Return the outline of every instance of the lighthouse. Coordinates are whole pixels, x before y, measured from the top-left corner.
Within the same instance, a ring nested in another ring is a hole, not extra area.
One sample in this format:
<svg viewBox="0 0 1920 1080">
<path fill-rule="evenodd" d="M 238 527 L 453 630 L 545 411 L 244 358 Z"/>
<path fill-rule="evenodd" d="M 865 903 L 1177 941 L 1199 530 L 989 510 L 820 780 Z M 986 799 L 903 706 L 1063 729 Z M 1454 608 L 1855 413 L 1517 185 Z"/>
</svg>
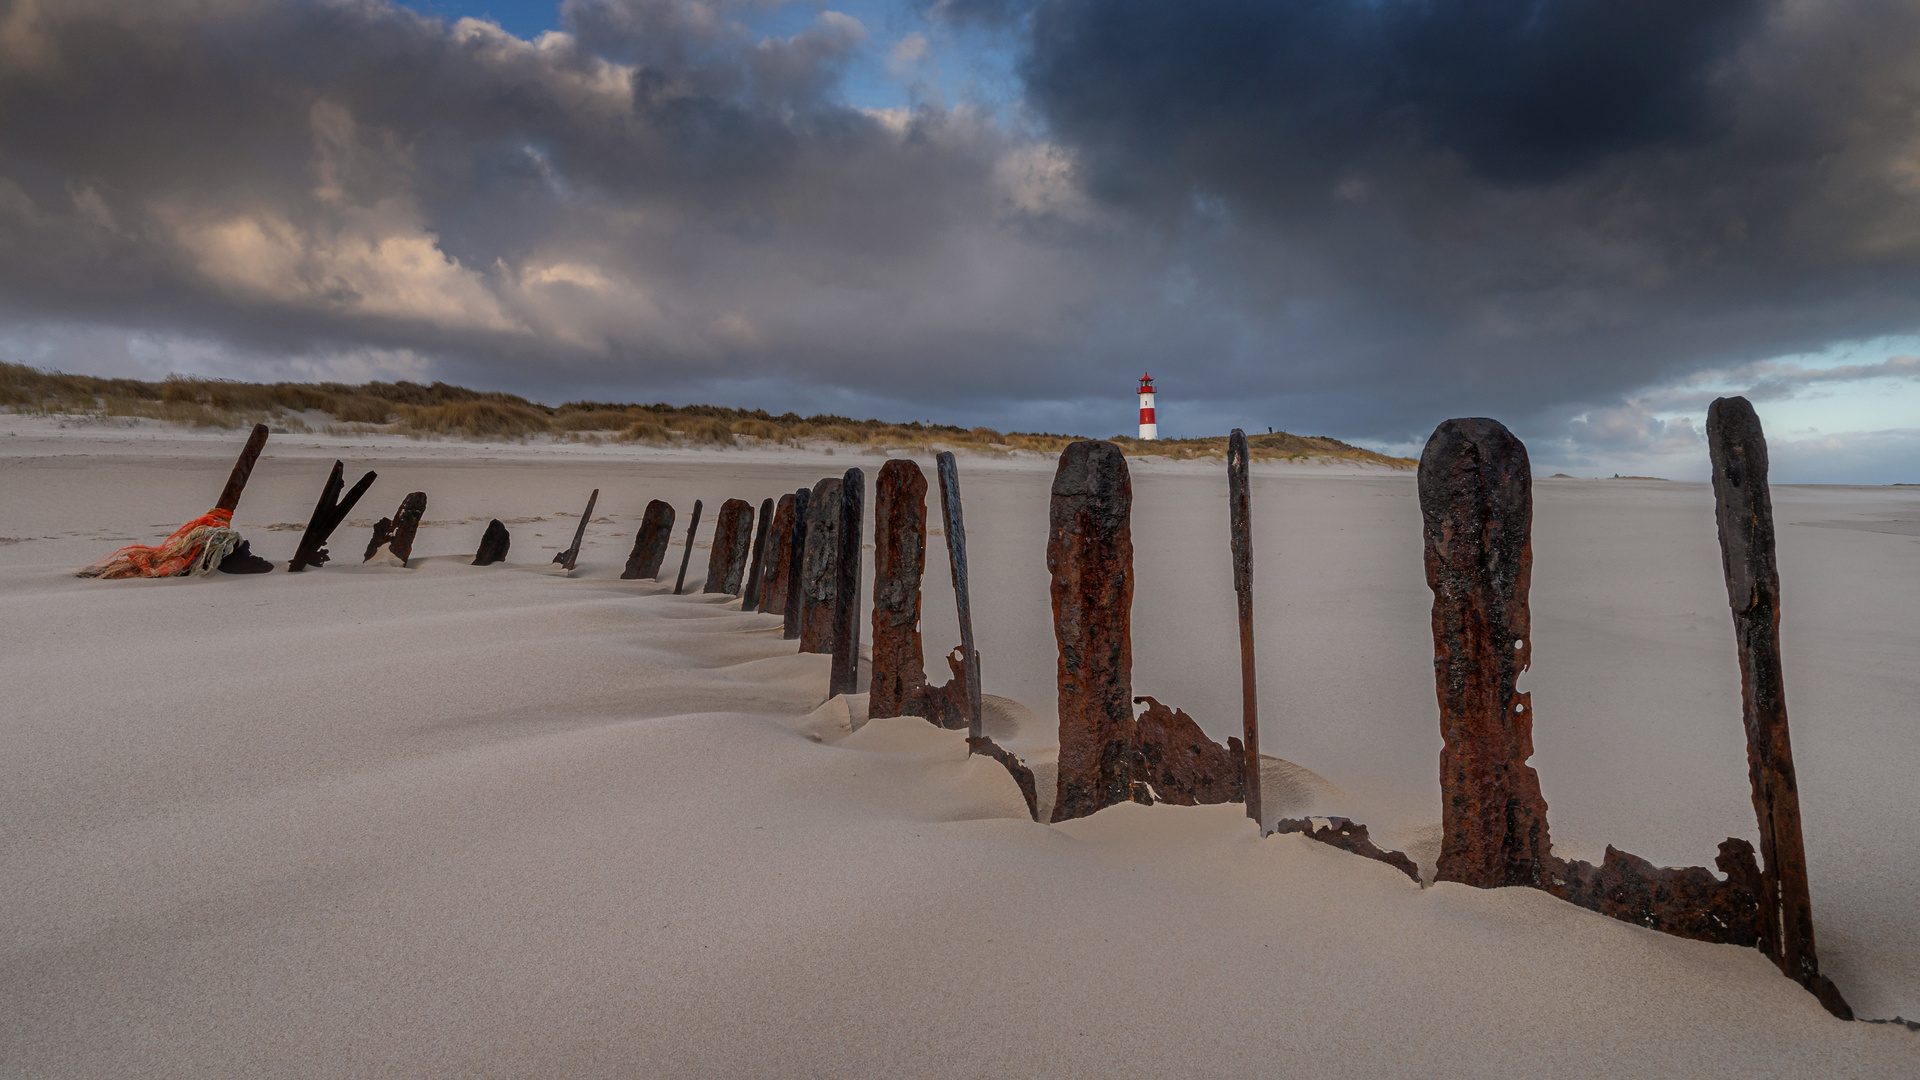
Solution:
<svg viewBox="0 0 1920 1080">
<path fill-rule="evenodd" d="M 1151 376 L 1143 373 L 1138 389 L 1140 407 L 1139 412 L 1139 440 L 1157 440 L 1157 426 L 1155 412 L 1154 388 Z"/>
</svg>

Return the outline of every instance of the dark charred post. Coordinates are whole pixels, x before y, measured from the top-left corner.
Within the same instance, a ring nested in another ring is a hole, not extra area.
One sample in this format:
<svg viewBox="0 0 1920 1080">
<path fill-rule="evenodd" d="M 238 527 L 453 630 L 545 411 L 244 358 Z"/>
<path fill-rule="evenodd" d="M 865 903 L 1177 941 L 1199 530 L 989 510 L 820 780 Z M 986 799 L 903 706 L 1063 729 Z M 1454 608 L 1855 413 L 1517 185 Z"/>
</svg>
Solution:
<svg viewBox="0 0 1920 1080">
<path fill-rule="evenodd" d="M 682 590 L 703 506 L 702 502 L 696 499 L 687 530 L 682 561 L 673 591 L 674 595 L 679 595 Z"/>
<path fill-rule="evenodd" d="M 976 649 L 970 610 L 970 596 L 964 525 L 956 459 L 952 452 L 941 452 L 937 458 L 943 518 L 943 529 L 947 542 L 961 641 L 962 662 L 966 679 L 967 716 L 969 724 L 969 744 L 975 753 L 982 752 L 974 740 L 983 740 L 980 659 Z"/>
<path fill-rule="evenodd" d="M 1230 435 L 1227 459 L 1229 490 L 1230 543 L 1239 621 L 1244 751 L 1242 784 L 1248 816 L 1257 823 L 1261 822 L 1260 778 L 1255 647 L 1253 615 L 1249 472 L 1250 454 L 1244 431 L 1234 428 Z"/>
<path fill-rule="evenodd" d="M 1058 703 L 1060 746 L 1053 822 L 1087 816 L 1106 806 L 1134 799 L 1131 768 L 1132 695 L 1131 690 L 1130 609 L 1133 589 L 1130 526 L 1131 480 L 1122 452 L 1112 442 L 1084 440 L 1070 444 L 1061 455 L 1051 491 L 1047 554 L 1058 656 Z"/>
<path fill-rule="evenodd" d="M 673 507 L 664 501 L 656 499 L 650 501 L 645 510 L 641 527 L 636 536 L 635 544 L 621 576 L 623 580 L 658 579 L 670 543 L 675 514 Z"/>
<path fill-rule="evenodd" d="M 308 566 L 323 566 L 331 556 L 326 547 L 331 535 L 373 483 L 378 474 L 369 470 L 342 499 L 343 462 L 336 461 L 296 552 L 288 567 L 289 572 L 301 572 Z"/>
<path fill-rule="evenodd" d="M 1546 807 L 1535 771 L 1527 763 L 1532 753 L 1530 696 L 1517 690 L 1515 681 L 1530 664 L 1531 470 L 1524 445 L 1496 420 L 1478 418 L 1443 421 L 1427 443 L 1418 468 L 1418 489 L 1424 524 L 1426 578 L 1435 598 L 1432 609 L 1435 675 L 1444 745 L 1441 757 L 1443 837 L 1436 878 L 1486 888 L 1514 885 L 1544 886 L 1551 850 Z"/>
<path fill-rule="evenodd" d="M 724 502 L 716 519 L 714 540 L 710 552 L 709 567 L 702 593 L 739 594 L 746 564 L 751 536 L 753 508 L 746 500 L 731 498 Z"/>
<path fill-rule="evenodd" d="M 268 428 L 263 424 L 255 424 L 234 466 L 226 485 L 215 505 L 215 509 L 231 512 L 235 510 L 269 435 Z"/>
<path fill-rule="evenodd" d="M 927 530 L 925 477 L 919 466 L 909 459 L 889 460 L 878 472 L 875 494 L 875 570 L 872 621 L 872 671 L 868 715 L 878 717 L 908 715 L 926 682 L 921 634 L 919 628 Z"/>
<path fill-rule="evenodd" d="M 373 536 L 366 551 L 365 559 L 371 559 L 383 544 L 404 566 L 410 557 L 417 530 L 426 510 L 428 496 L 423 492 L 412 492 L 403 499 L 393 518 L 382 518 L 375 524 Z"/>
<path fill-rule="evenodd" d="M 827 478 L 818 482 L 812 491 L 807 514 L 808 519 L 800 588 L 802 598 L 799 652 L 831 653 L 833 649 L 833 608 L 836 586 L 835 561 L 838 555 L 843 479 Z"/>
<path fill-rule="evenodd" d="M 1719 536 L 1742 677 L 1743 705 L 1753 802 L 1758 820 L 1762 873 L 1760 905 L 1764 936 L 1759 946 L 1791 978 L 1808 988 L 1836 1015 L 1851 1019 L 1851 1012 L 1833 985 L 1818 969 L 1795 770 L 1792 758 L 1778 640 L 1780 602 L 1765 439 L 1758 417 L 1745 397 L 1719 398 L 1709 407 L 1707 426 Z"/>
<path fill-rule="evenodd" d="M 834 580 L 832 665 L 830 680 L 830 694 L 856 693 L 860 635 L 859 605 L 862 563 L 864 500 L 864 472 L 858 468 L 849 468 L 842 480 Z"/>
<path fill-rule="evenodd" d="M 757 607 L 762 593 L 766 570 L 767 547 L 770 534 L 770 522 L 774 512 L 774 499 L 763 499 L 757 518 L 751 556 L 751 565 L 741 597 L 741 611 L 754 611 Z"/>
<path fill-rule="evenodd" d="M 565 571 L 570 572 L 575 568 L 584 537 L 584 533 L 592 518 L 598 495 L 598 489 L 593 489 L 570 546 L 567 550 L 556 554 L 552 562 L 562 566 Z"/>
<path fill-rule="evenodd" d="M 784 620 L 783 637 L 787 640 L 799 640 L 803 635 L 805 607 L 804 564 L 810 520 L 812 513 L 812 492 L 803 488 L 796 491 L 794 497 L 792 533 L 789 544 L 788 576 L 783 611 Z"/>
<path fill-rule="evenodd" d="M 794 495 L 788 494 L 780 497 L 772 513 L 772 523 L 768 531 L 768 552 L 757 608 L 762 614 L 775 612 L 784 614 L 794 517 Z"/>
<path fill-rule="evenodd" d="M 483 566 L 499 563 L 504 561 L 510 549 L 510 535 L 502 522 L 498 519 L 492 519 L 483 534 L 472 565 Z"/>
</svg>

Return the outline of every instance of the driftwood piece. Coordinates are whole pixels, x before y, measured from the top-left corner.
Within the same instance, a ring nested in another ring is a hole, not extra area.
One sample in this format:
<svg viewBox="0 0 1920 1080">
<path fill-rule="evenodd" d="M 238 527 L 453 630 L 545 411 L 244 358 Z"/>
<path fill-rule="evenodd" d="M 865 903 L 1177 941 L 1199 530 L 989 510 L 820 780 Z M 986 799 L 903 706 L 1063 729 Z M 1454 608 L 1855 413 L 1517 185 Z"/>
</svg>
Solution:
<svg viewBox="0 0 1920 1080">
<path fill-rule="evenodd" d="M 408 494 L 403 500 L 393 518 L 381 518 L 376 524 L 363 561 L 371 560 L 379 549 L 385 545 L 404 567 L 410 558 L 417 530 L 426 510 L 427 498 L 426 493 L 417 491 Z"/>
<path fill-rule="evenodd" d="M 1791 978 L 1808 988 L 1836 1015 L 1851 1019 L 1851 1011 L 1829 979 L 1819 974 L 1795 770 L 1791 750 L 1778 638 L 1780 600 L 1765 437 L 1756 413 L 1745 397 L 1719 398 L 1708 409 L 1707 431 L 1723 567 L 1736 634 L 1752 795 L 1760 836 L 1762 937 L 1759 946 Z"/>
<path fill-rule="evenodd" d="M 294 556 L 288 567 L 289 572 L 301 572 L 308 566 L 322 566 L 331 558 L 326 546 L 333 533 L 377 478 L 377 473 L 369 471 L 342 497 L 344 463 L 336 460 Z"/>
<path fill-rule="evenodd" d="M 812 492 L 803 488 L 795 491 L 792 532 L 789 543 L 788 575 L 783 610 L 783 637 L 787 640 L 798 640 L 803 636 L 805 609 L 804 564 L 810 520 L 812 515 Z"/>
<path fill-rule="evenodd" d="M 1531 696 L 1516 690 L 1516 679 L 1530 664 L 1531 478 L 1526 448 L 1502 424 L 1490 419 L 1451 419 L 1440 424 L 1425 447 L 1416 476 L 1424 524 L 1426 577 L 1433 596 L 1434 667 L 1444 745 L 1441 756 L 1443 838 L 1436 878 L 1487 888 L 1509 885 L 1543 886 L 1551 846 L 1546 807 L 1534 769 L 1526 763 L 1533 753 Z"/>
<path fill-rule="evenodd" d="M 511 542 L 510 534 L 500 519 L 492 519 L 486 528 L 478 546 L 475 557 L 471 565 L 484 566 L 503 562 L 509 553 Z"/>
<path fill-rule="evenodd" d="M 1244 796 L 1244 749 L 1239 740 L 1230 738 L 1226 748 L 1208 739 L 1188 713 L 1164 705 L 1149 695 L 1132 699 L 1149 707 L 1131 723 L 1129 744 L 1131 751 L 1130 774 L 1133 781 L 1149 783 L 1153 799 L 1182 806 L 1240 801 Z"/>
<path fill-rule="evenodd" d="M 772 511 L 772 521 L 767 533 L 767 559 L 756 608 L 759 612 L 784 614 L 793 534 L 795 496 L 790 493 L 781 496 Z"/>
<path fill-rule="evenodd" d="M 936 459 L 941 498 L 943 520 L 961 640 L 960 649 L 962 664 L 954 670 L 957 678 L 964 674 L 965 706 L 970 740 L 983 738 L 980 656 L 976 648 L 970 606 L 970 589 L 964 524 L 956 458 L 951 451 L 942 451 Z"/>
<path fill-rule="evenodd" d="M 751 565 L 741 595 L 741 611 L 752 611 L 757 609 L 762 594 L 767 567 L 766 562 L 771 520 L 774 513 L 774 499 L 767 498 L 762 501 L 757 518 L 751 556 Z"/>
<path fill-rule="evenodd" d="M 684 582 L 703 506 L 702 502 L 696 498 L 686 534 L 682 560 L 673 592 L 674 595 L 679 595 L 684 587 Z"/>
<path fill-rule="evenodd" d="M 569 548 L 556 554 L 552 561 L 561 566 L 565 571 L 570 572 L 575 569 L 586 529 L 591 520 L 597 502 L 598 492 L 597 488 L 592 491 Z"/>
<path fill-rule="evenodd" d="M 636 535 L 636 540 L 621 576 L 623 580 L 657 579 L 670 544 L 675 512 L 671 505 L 655 498 L 646 506 L 641 526 Z"/>
<path fill-rule="evenodd" d="M 1339 817 L 1329 817 L 1328 825 L 1315 827 L 1312 819 L 1278 819 L 1274 830 L 1275 834 L 1297 833 L 1345 851 L 1388 864 L 1400 870 L 1416 883 L 1420 881 L 1417 865 L 1402 852 L 1380 848 L 1369 838 L 1367 826 Z"/>
<path fill-rule="evenodd" d="M 834 581 L 832 665 L 830 675 L 830 694 L 857 693 L 860 634 L 859 608 L 861 585 L 865 485 L 863 470 L 851 467 L 844 475 L 841 487 L 840 519 L 837 532 L 838 549 L 835 560 Z"/>
<path fill-rule="evenodd" d="M 876 479 L 875 498 L 874 592 L 872 615 L 872 669 L 868 716 L 923 715 L 909 711 L 926 683 L 921 631 L 921 590 L 927 534 L 926 481 L 920 467 L 909 459 L 894 459 L 884 463 Z"/>
<path fill-rule="evenodd" d="M 1227 459 L 1229 502 L 1230 545 L 1239 624 L 1243 725 L 1242 787 L 1248 816 L 1257 823 L 1262 821 L 1261 811 L 1257 691 L 1252 585 L 1253 569 L 1250 515 L 1249 450 L 1243 429 L 1234 428 L 1230 434 Z"/>
<path fill-rule="evenodd" d="M 807 527 L 800 585 L 801 600 L 799 652 L 832 653 L 833 609 L 836 586 L 835 561 L 838 557 L 843 478 L 826 478 L 818 482 L 812 491 L 807 511 Z"/>
<path fill-rule="evenodd" d="M 752 505 L 744 500 L 729 497 L 723 504 L 716 518 L 714 538 L 710 551 L 709 566 L 702 593 L 739 594 L 749 552 L 753 515 Z"/>
<path fill-rule="evenodd" d="M 215 505 L 215 509 L 231 512 L 235 510 L 269 436 L 269 431 L 265 424 L 255 424 L 231 472 L 228 480 Z"/>
<path fill-rule="evenodd" d="M 977 754 L 990 757 L 999 762 L 1008 770 L 1019 787 L 1033 821 L 1039 821 L 1037 787 L 1033 771 L 1020 759 L 994 742 L 991 738 L 984 736 L 969 736 L 968 743 L 970 754 Z"/>
</svg>

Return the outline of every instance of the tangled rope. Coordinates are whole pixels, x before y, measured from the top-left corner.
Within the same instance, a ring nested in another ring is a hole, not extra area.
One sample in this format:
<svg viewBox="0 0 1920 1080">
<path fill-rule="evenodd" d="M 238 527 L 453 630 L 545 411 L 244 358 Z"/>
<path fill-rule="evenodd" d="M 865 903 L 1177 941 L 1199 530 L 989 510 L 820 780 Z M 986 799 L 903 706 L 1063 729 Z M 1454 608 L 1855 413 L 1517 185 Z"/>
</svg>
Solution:
<svg viewBox="0 0 1920 1080">
<path fill-rule="evenodd" d="M 78 577 L 114 579 L 141 577 L 165 577 L 210 574 L 241 542 L 240 534 L 231 528 L 232 511 L 216 509 L 183 525 L 158 546 L 133 545 L 119 549 L 105 559 L 78 572 Z"/>
</svg>

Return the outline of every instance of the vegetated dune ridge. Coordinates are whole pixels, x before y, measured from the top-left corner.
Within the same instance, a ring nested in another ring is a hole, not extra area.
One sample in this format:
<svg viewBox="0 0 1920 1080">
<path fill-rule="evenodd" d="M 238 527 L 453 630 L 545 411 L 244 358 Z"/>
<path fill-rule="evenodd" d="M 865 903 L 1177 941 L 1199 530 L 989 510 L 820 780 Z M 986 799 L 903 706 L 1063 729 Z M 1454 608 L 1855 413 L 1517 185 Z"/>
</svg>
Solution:
<svg viewBox="0 0 1920 1080">
<path fill-rule="evenodd" d="M 0 597 L 0 1040 L 8 1076 L 685 1076 L 1910 1077 L 1920 1070 L 1920 1035 L 1900 1027 L 1837 1022 L 1754 951 L 1675 940 L 1520 889 L 1419 888 L 1392 869 L 1291 835 L 1262 840 L 1236 807 L 1118 807 L 1058 828 L 1030 822 L 1006 773 L 921 721 L 877 719 L 851 733 L 824 707 L 828 658 L 794 655 L 773 620 L 724 599 L 616 579 L 646 500 L 761 499 L 881 457 L 275 436 L 241 504 L 237 525 L 268 558 L 287 559 L 332 459 L 381 474 L 356 518 L 385 514 L 410 489 L 430 492 L 417 569 L 353 566 L 368 529 L 342 528 L 334 566 L 298 575 L 145 582 L 78 581 L 72 569 L 206 509 L 239 441 L 209 432 L 59 429 L 54 418 L 0 418 Z M 1538 482 L 1532 691 L 1540 772 L 1562 852 L 1591 857 L 1608 841 L 1663 863 L 1705 863 L 1724 835 L 1752 836 L 1733 649 L 1707 490 L 1698 484 Z M 1854 527 L 1920 519 L 1920 491 L 1778 488 L 1786 666 L 1823 964 L 1863 1016 L 1920 1013 L 1914 845 L 1920 549 L 1911 535 Z M 1416 503 L 1407 473 L 1260 464 L 1253 487 L 1264 748 L 1331 781 L 1296 785 L 1292 813 L 1349 813 L 1430 865 L 1439 749 Z M 1216 463 L 1135 461 L 1135 690 L 1189 710 L 1216 738 L 1237 730 L 1239 697 L 1222 472 Z M 1043 555 L 1050 462 L 984 457 L 962 463 L 977 626 L 999 736 L 1036 760 L 1053 740 L 1053 648 Z M 930 670 L 956 637 L 938 534 L 922 621 Z M 594 486 L 602 498 L 573 578 L 545 568 Z M 464 565 L 486 518 L 514 521 L 507 567 Z M 706 566 L 704 523 L 689 585 Z"/>
<path fill-rule="evenodd" d="M 160 383 L 46 372 L 23 365 L 0 363 L 0 405 L 20 412 L 139 417 L 204 427 L 237 428 L 264 421 L 280 432 L 391 433 L 422 437 L 636 442 L 662 446 L 726 447 L 772 445 L 819 448 L 833 445 L 908 450 L 966 449 L 978 452 L 1055 454 L 1079 436 L 1013 432 L 915 422 L 901 424 L 828 415 L 805 416 L 704 405 L 685 406 L 573 402 L 551 407 L 508 393 L 475 391 L 443 383 L 263 384 L 175 377 Z M 1252 458 L 1355 463 L 1410 468 L 1413 460 L 1387 456 L 1326 437 L 1277 432 L 1249 437 Z M 1129 452 L 1184 459 L 1224 456 L 1227 437 L 1161 440 L 1150 443 L 1116 435 Z"/>
</svg>

